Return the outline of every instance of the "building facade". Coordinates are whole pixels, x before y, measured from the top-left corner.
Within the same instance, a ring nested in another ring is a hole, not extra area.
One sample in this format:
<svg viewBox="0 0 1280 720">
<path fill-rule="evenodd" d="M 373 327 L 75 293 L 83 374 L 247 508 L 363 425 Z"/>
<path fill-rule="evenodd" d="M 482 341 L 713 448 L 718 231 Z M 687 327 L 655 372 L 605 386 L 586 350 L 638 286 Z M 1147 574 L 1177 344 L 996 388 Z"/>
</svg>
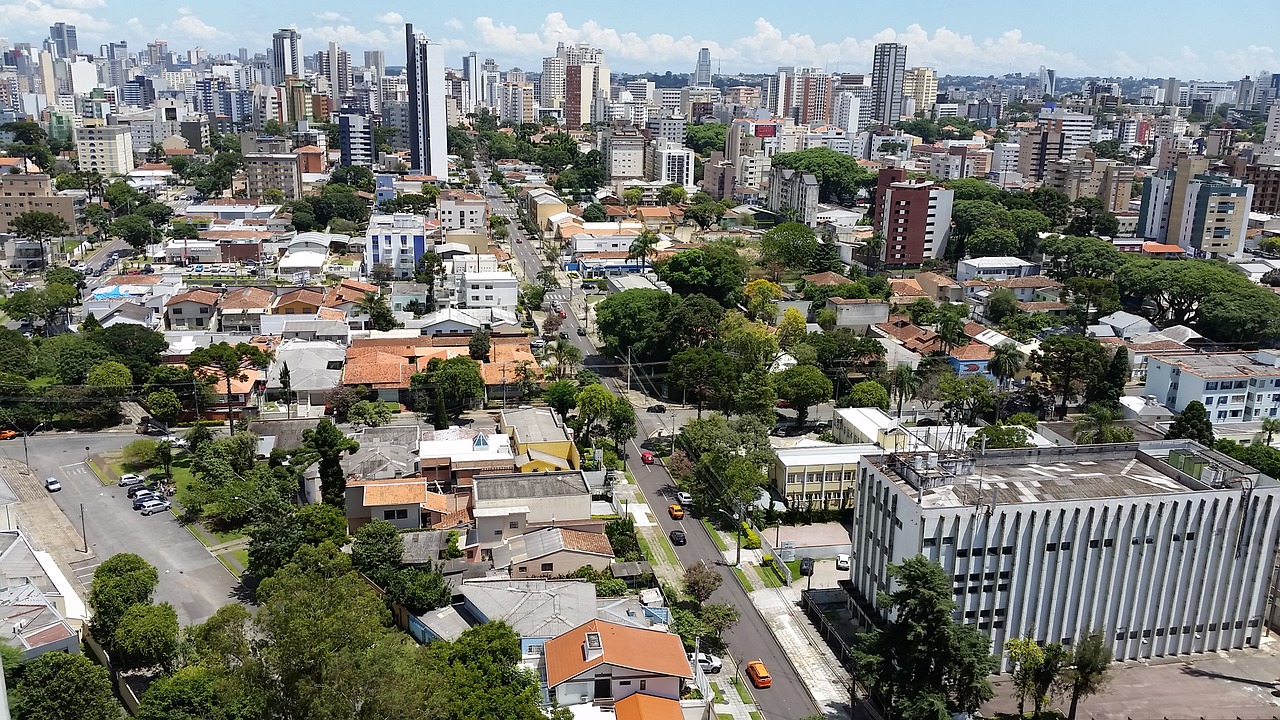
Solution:
<svg viewBox="0 0 1280 720">
<path fill-rule="evenodd" d="M 899 168 L 886 168 L 879 173 L 876 192 L 876 218 L 884 239 L 883 260 L 887 266 L 912 266 L 921 264 L 924 260 L 940 258 L 945 252 L 949 238 L 954 192 L 931 181 L 907 181 L 905 171 Z"/>
<path fill-rule="evenodd" d="M 895 43 L 880 43 L 875 46 L 871 82 L 874 98 L 873 121 L 886 125 L 892 125 L 898 123 L 903 111 L 903 86 L 906 69 L 907 45 Z"/>
<path fill-rule="evenodd" d="M 406 65 L 408 73 L 409 146 L 412 169 L 444 181 L 448 176 L 445 103 L 444 53 L 442 45 L 429 42 L 425 36 L 415 33 L 411 24 L 406 24 Z"/>
<path fill-rule="evenodd" d="M 78 126 L 75 130 L 76 151 L 80 169 L 87 172 L 97 172 L 105 176 L 126 175 L 136 167 L 131 127 L 127 125 Z"/>
</svg>

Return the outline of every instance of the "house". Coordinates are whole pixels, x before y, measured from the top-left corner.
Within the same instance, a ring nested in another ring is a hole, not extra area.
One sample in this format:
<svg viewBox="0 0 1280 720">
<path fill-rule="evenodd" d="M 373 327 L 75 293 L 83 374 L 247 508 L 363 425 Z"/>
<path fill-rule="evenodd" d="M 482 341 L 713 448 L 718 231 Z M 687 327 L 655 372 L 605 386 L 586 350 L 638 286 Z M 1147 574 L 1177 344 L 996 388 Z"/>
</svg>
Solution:
<svg viewBox="0 0 1280 720">
<path fill-rule="evenodd" d="M 1089 328 L 1089 335 L 1095 337 L 1118 337 L 1124 340 L 1129 340 L 1139 334 L 1159 332 L 1159 328 L 1143 317 L 1123 311 L 1118 311 L 1106 316 L 1098 318 L 1096 324 Z"/>
<path fill-rule="evenodd" d="M 1062 283 L 1048 277 L 1039 275 L 1031 275 L 991 281 L 989 287 L 993 289 L 1002 288 L 1010 290 L 1019 301 L 1026 302 L 1049 300 L 1057 300 Z"/>
<path fill-rule="evenodd" d="M 964 291 L 959 282 L 943 274 L 931 272 L 921 272 L 916 274 L 914 278 L 919 286 L 925 293 L 929 297 L 936 302 L 958 303 L 964 301 Z"/>
<path fill-rule="evenodd" d="M 1144 395 L 1151 395 L 1175 412 L 1182 412 L 1191 401 L 1202 402 L 1211 421 L 1216 424 L 1254 422 L 1280 415 L 1280 351 L 1265 350 L 1254 353 L 1235 352 L 1182 354 L 1148 358 Z"/>
<path fill-rule="evenodd" d="M 801 278 L 807 285 L 824 286 L 837 286 L 851 283 L 850 278 L 835 272 L 825 271 L 818 273 L 805 275 Z"/>
<path fill-rule="evenodd" d="M 347 361 L 343 370 L 342 385 L 346 387 L 365 386 L 376 393 L 378 399 L 383 401 L 400 402 L 404 393 L 410 388 L 410 379 L 417 369 L 408 359 L 398 354 L 380 351 L 375 348 L 352 348 L 347 349 Z"/>
<path fill-rule="evenodd" d="M 277 297 L 271 309 L 271 314 L 284 315 L 316 315 L 324 305 L 325 297 L 323 292 L 309 288 L 299 288 L 287 292 Z"/>
<path fill-rule="evenodd" d="M 603 529 L 604 522 L 592 518 L 590 489 L 581 471 L 521 473 L 478 475 L 473 477 L 471 506 L 482 555 L 512 538 L 543 527 L 565 527 L 597 533 Z"/>
<path fill-rule="evenodd" d="M 502 621 L 511 626 L 521 640 L 522 655 L 540 651 L 546 642 L 594 619 L 597 613 L 595 584 L 576 580 L 521 580 L 500 578 L 492 579 L 467 580 L 458 589 L 462 607 L 466 615 L 480 623 Z"/>
<path fill-rule="evenodd" d="M 401 529 L 414 529 L 431 526 L 449 512 L 448 500 L 445 495 L 429 491 L 426 483 L 421 478 L 375 480 L 361 479 L 348 480 L 345 494 L 346 514 L 351 533 L 374 519 L 382 519 Z"/>
<path fill-rule="evenodd" d="M 988 362 L 995 356 L 992 347 L 979 342 L 970 342 L 964 345 L 959 345 L 949 349 L 947 357 L 949 363 L 959 376 L 982 375 L 990 376 L 987 369 Z"/>
<path fill-rule="evenodd" d="M 889 279 L 891 293 L 889 299 L 889 304 L 897 306 L 904 306 L 909 305 L 917 300 L 930 297 L 929 293 L 925 291 L 918 281 L 912 278 L 903 279 Z"/>
<path fill-rule="evenodd" d="M 825 309 L 833 310 L 836 314 L 836 326 L 851 328 L 860 332 L 866 331 L 870 326 L 886 322 L 889 314 L 889 302 L 877 299 L 856 299 L 837 297 L 827 298 Z"/>
<path fill-rule="evenodd" d="M 978 279 L 1003 279 L 1035 275 L 1039 273 L 1039 265 L 1016 257 L 983 257 L 962 260 L 957 263 L 956 280 L 962 283 L 969 280 Z"/>
<path fill-rule="evenodd" d="M 421 477 L 426 474 L 421 471 L 418 452 L 420 429 L 416 424 L 395 424 L 361 429 L 350 436 L 360 443 L 360 448 L 354 453 L 342 456 L 341 463 L 344 473 L 367 479 Z M 440 484 L 432 481 L 430 487 L 440 493 Z"/>
<path fill-rule="evenodd" d="M 455 308 L 448 308 L 428 314 L 420 319 L 421 335 L 471 335 L 485 328 L 485 323 L 472 314 Z"/>
<path fill-rule="evenodd" d="M 276 298 L 276 294 L 270 290 L 257 287 L 243 287 L 230 290 L 223 294 L 219 307 L 218 317 L 221 331 L 257 334 L 262 332 L 262 316 L 269 314 L 272 305 Z"/>
<path fill-rule="evenodd" d="M 598 571 L 607 571 L 613 559 L 613 552 L 608 539 L 602 532 L 588 532 L 560 527 L 548 527 L 516 536 L 506 541 L 503 546 L 494 548 L 492 554 L 495 569 L 508 569 L 512 579 L 548 578 L 567 575 L 587 565 Z"/>
<path fill-rule="evenodd" d="M 104 329 L 120 324 L 130 324 L 139 325 L 154 330 L 159 329 L 160 321 L 160 316 L 154 312 L 154 308 L 140 304 L 130 302 L 126 302 L 118 305 L 99 318 L 99 323 Z"/>
<path fill-rule="evenodd" d="M 334 342 L 291 339 L 283 341 L 276 352 L 268 375 L 266 394 L 267 399 L 283 398 L 287 403 L 308 406 L 324 406 L 331 392 L 340 385 L 346 360 L 346 348 Z M 286 393 L 282 383 L 282 374 L 286 366 L 289 370 L 290 390 Z"/>
<path fill-rule="evenodd" d="M 79 654 L 81 640 L 79 631 L 87 621 L 88 612 L 83 601 L 49 554 L 35 550 L 20 531 L 0 531 L 0 631 L 8 644 L 19 649 L 25 662 L 52 651 Z"/>
<path fill-rule="evenodd" d="M 636 692 L 620 700 L 614 704 L 614 715 L 617 720 L 685 720 L 684 705 L 681 701 L 649 694 L 645 692 Z M 700 717 L 704 713 L 700 707 L 698 713 Z"/>
<path fill-rule="evenodd" d="M 210 290 L 194 289 L 171 297 L 165 304 L 165 324 L 167 329 L 181 330 L 190 329 L 214 329 L 217 309 L 221 294 Z"/>
<path fill-rule="evenodd" d="M 635 628 L 593 619 L 545 643 L 539 673 L 546 681 L 549 700 L 562 706 L 623 700 L 633 694 L 640 693 L 670 700 L 680 700 L 684 683 L 692 680 L 693 674 L 679 637 L 665 632 Z"/>
<path fill-rule="evenodd" d="M 443 430 L 423 430 L 418 447 L 419 467 L 422 475 L 432 480 L 435 486 L 445 488 L 470 488 L 476 475 L 512 473 L 515 469 L 510 437 L 500 433 L 486 433 L 477 429 L 460 427 L 451 427 Z"/>
<path fill-rule="evenodd" d="M 571 432 L 560 420 L 553 410 L 546 408 L 522 408 L 518 409 L 504 409 L 500 414 L 499 429 L 512 438 L 517 455 L 516 463 L 521 473 L 553 469 L 566 461 L 571 469 L 580 467 L 580 457 Z"/>
<path fill-rule="evenodd" d="M 249 410 L 257 411 L 262 393 L 265 389 L 266 379 L 265 371 L 254 368 L 243 369 L 241 376 L 232 376 L 230 384 L 230 400 L 228 400 L 226 377 L 223 373 L 209 368 L 197 368 L 194 373 L 210 381 L 210 388 L 214 400 L 213 407 L 205 411 L 205 419 L 213 419 L 220 414 L 225 420 L 228 406 L 234 411 L 236 418 L 240 418 Z"/>
</svg>

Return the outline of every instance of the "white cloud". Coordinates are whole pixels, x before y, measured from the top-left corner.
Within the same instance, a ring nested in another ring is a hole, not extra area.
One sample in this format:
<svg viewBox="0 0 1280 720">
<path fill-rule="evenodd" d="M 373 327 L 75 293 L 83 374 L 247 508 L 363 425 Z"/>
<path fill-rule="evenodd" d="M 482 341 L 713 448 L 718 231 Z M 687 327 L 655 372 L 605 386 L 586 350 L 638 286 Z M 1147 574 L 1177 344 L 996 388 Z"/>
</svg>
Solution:
<svg viewBox="0 0 1280 720">
<path fill-rule="evenodd" d="M 318 27 L 302 28 L 298 29 L 306 42 L 317 42 L 321 43 L 336 42 L 347 47 L 348 50 L 362 48 L 383 48 L 389 46 L 389 37 L 381 30 L 363 31 L 350 24 L 328 25 Z"/>
<path fill-rule="evenodd" d="M 376 17 L 377 22 L 389 25 L 403 24 L 404 20 L 403 16 L 397 12 L 391 11 L 380 15 Z"/>
<path fill-rule="evenodd" d="M 217 28 L 206 23 L 193 14 L 183 14 L 169 26 L 175 30 L 196 39 L 210 39 L 223 35 Z"/>
<path fill-rule="evenodd" d="M 112 25 L 70 5 L 57 5 L 36 0 L 22 0 L 17 2 L 5 3 L 0 4 L 0 15 L 6 28 L 6 34 L 13 33 L 7 28 L 23 28 L 31 30 L 37 30 L 40 37 L 47 35 L 49 26 L 57 22 L 64 22 L 76 25 L 81 34 L 86 30 L 97 33 L 108 32 Z"/>
<path fill-rule="evenodd" d="M 106 0 L 50 0 L 49 4 L 61 8 L 90 9 L 104 7 L 107 5 Z"/>
<path fill-rule="evenodd" d="M 460 31 L 464 28 L 464 24 L 456 17 L 451 17 L 443 24 L 447 28 L 456 31 Z"/>
<path fill-rule="evenodd" d="M 329 23 L 348 20 L 348 18 L 335 11 L 329 11 L 312 14 L 318 20 Z"/>
</svg>

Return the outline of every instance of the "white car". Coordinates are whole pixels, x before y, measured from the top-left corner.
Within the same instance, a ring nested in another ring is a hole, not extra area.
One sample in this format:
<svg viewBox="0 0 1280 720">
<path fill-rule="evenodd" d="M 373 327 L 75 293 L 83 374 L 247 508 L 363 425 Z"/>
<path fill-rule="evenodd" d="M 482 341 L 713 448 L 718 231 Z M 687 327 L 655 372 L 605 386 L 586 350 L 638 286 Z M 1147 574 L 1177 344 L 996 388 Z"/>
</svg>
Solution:
<svg viewBox="0 0 1280 720">
<path fill-rule="evenodd" d="M 850 554 L 838 554 L 836 560 L 836 566 L 837 570 L 847 571 L 850 567 Z"/>
<path fill-rule="evenodd" d="M 146 480 L 140 475 L 130 473 L 123 475 L 119 478 L 118 485 L 120 487 L 128 487 L 141 484 Z"/>
<path fill-rule="evenodd" d="M 146 516 L 169 510 L 171 506 L 169 501 L 161 499 L 151 499 L 142 503 L 139 509 L 142 515 Z"/>
<path fill-rule="evenodd" d="M 713 655 L 705 653 L 699 653 L 695 654 L 689 654 L 688 658 L 691 664 L 695 662 L 701 667 L 704 673 L 711 674 L 719 673 L 722 669 L 723 664 L 721 659 Z"/>
<path fill-rule="evenodd" d="M 168 436 L 161 439 L 161 441 L 173 447 L 182 448 L 186 448 L 189 444 L 186 439 L 176 436 Z"/>
<path fill-rule="evenodd" d="M 693 500 L 690 494 L 684 491 L 676 492 L 676 498 L 679 504 L 683 506 L 692 506 Z"/>
<path fill-rule="evenodd" d="M 62 490 L 61 485 L 59 480 L 53 477 L 50 477 L 45 480 L 45 487 L 48 492 L 56 492 Z"/>
</svg>

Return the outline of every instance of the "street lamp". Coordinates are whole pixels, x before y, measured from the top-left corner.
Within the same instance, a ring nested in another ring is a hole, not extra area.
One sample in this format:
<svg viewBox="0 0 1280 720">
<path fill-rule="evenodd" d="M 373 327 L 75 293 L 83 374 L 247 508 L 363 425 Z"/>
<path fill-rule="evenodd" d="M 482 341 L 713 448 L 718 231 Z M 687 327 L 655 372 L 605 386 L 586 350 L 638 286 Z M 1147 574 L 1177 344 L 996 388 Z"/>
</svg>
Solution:
<svg viewBox="0 0 1280 720">
<path fill-rule="evenodd" d="M 24 452 L 24 463 L 29 466 L 29 451 L 27 441 L 30 435 L 32 434 L 45 424 L 43 422 L 38 424 L 31 431 L 27 432 L 23 431 L 15 425 L 13 427 L 23 436 Z"/>
</svg>

